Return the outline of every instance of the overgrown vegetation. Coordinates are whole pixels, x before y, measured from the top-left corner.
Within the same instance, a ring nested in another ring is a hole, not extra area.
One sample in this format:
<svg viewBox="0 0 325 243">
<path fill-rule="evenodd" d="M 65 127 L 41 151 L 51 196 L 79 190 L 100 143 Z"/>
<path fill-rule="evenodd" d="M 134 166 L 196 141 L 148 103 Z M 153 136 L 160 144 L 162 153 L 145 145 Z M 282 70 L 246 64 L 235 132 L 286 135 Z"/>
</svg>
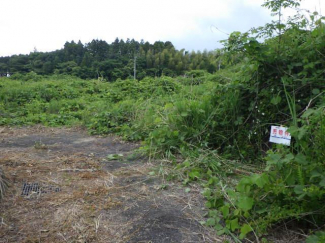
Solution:
<svg viewBox="0 0 325 243">
<path fill-rule="evenodd" d="M 306 236 L 314 231 L 321 231 L 308 238 L 308 242 L 322 242 L 325 218 L 325 94 L 325 31 L 324 18 L 315 13 L 304 14 L 299 13 L 285 22 L 278 21 L 245 33 L 234 32 L 224 43 L 223 62 L 227 67 L 213 74 L 200 70 L 192 70 L 184 76 L 174 78 L 163 76 L 159 78 L 146 77 L 140 80 L 120 79 L 112 83 L 95 80 L 85 80 L 59 75 L 46 78 L 30 73 L 20 80 L 0 79 L 0 125 L 19 125 L 40 123 L 51 126 L 72 125 L 85 125 L 92 134 L 117 133 L 126 139 L 143 141 L 142 149 L 152 157 L 163 157 L 172 161 L 176 169 L 169 177 L 182 179 L 185 185 L 195 182 L 202 183 L 209 210 L 207 225 L 215 228 L 218 234 L 231 234 L 236 241 L 246 238 L 259 242 L 274 225 L 294 221 Z M 275 145 L 268 142 L 271 125 L 287 126 L 292 136 L 291 146 Z M 267 0 L 265 4 L 275 14 L 281 16 L 281 8 L 299 6 L 299 1 L 285 0 Z M 266 40 L 258 41 L 260 36 Z"/>
</svg>

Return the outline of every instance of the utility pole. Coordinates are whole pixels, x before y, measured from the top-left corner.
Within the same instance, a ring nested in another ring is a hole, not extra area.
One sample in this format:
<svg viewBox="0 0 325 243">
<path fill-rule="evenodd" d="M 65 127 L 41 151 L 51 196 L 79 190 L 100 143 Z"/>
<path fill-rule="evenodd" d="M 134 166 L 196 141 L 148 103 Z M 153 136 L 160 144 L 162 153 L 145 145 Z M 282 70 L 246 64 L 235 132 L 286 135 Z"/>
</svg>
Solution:
<svg viewBox="0 0 325 243">
<path fill-rule="evenodd" d="M 134 58 L 134 80 L 136 80 L 136 64 L 137 56 L 135 53 Z"/>
<path fill-rule="evenodd" d="M 129 57 L 131 60 L 132 54 L 135 56 L 133 56 L 134 64 L 134 72 L 133 77 L 135 81 L 136 79 L 136 64 L 138 55 L 140 55 L 139 52 L 138 53 L 135 49 L 133 53 L 131 53 L 133 52 L 129 52 Z"/>
</svg>

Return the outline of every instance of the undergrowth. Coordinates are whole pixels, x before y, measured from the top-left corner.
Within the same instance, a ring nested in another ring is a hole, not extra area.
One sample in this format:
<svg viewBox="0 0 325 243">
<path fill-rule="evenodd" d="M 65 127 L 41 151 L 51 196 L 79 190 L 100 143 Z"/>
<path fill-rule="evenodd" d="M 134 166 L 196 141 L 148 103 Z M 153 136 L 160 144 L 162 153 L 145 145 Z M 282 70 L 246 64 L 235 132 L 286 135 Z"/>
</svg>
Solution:
<svg viewBox="0 0 325 243">
<path fill-rule="evenodd" d="M 0 78 L 0 125 L 27 125 L 39 123 L 50 126 L 62 126 L 83 125 L 93 134 L 117 133 L 126 140 L 143 141 L 141 150 L 153 158 L 163 158 L 174 166 L 168 177 L 180 179 L 187 186 L 195 181 L 203 186 L 209 212 L 206 225 L 215 228 L 217 234 L 229 234 L 238 242 L 244 239 L 260 242 L 273 226 L 293 221 L 305 236 L 317 231 L 306 242 L 322 242 L 325 218 L 325 152 L 325 33 L 324 18 L 312 12 L 307 16 L 297 14 L 286 23 L 275 22 L 247 33 L 233 32 L 225 42 L 221 62 L 228 67 L 213 74 L 198 70 L 189 72 L 185 76 L 173 78 L 168 77 L 120 80 L 110 83 L 94 80 L 84 80 L 67 76 L 38 77 L 33 80 L 32 75 L 20 80 Z M 291 146 L 275 145 L 268 142 L 271 125 L 287 126 L 292 137 Z M 281 7 L 299 6 L 299 1 L 276 0 L 266 2 L 265 6 L 270 8 L 274 14 L 281 14 Z M 265 42 L 258 41 L 263 35 Z"/>
</svg>

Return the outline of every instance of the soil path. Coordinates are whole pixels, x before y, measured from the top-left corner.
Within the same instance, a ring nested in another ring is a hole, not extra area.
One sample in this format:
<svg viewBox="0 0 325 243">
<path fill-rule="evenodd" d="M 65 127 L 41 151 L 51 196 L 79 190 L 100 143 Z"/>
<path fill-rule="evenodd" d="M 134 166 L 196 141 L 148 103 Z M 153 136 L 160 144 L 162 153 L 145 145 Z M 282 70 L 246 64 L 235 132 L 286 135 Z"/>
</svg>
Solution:
<svg viewBox="0 0 325 243">
<path fill-rule="evenodd" d="M 107 137 L 90 136 L 84 131 L 80 129 L 56 128 L 47 128 L 40 126 L 24 128 L 14 128 L 0 127 L 0 163 L 10 181 L 11 185 L 0 205 L 0 242 L 223 242 L 222 238 L 216 238 L 213 232 L 201 226 L 199 221 L 203 220 L 203 214 L 204 202 L 198 189 L 192 188 L 191 192 L 186 193 L 181 185 L 174 182 L 166 182 L 149 174 L 156 166 L 133 154 L 138 144 L 126 143 L 113 136 Z"/>
</svg>

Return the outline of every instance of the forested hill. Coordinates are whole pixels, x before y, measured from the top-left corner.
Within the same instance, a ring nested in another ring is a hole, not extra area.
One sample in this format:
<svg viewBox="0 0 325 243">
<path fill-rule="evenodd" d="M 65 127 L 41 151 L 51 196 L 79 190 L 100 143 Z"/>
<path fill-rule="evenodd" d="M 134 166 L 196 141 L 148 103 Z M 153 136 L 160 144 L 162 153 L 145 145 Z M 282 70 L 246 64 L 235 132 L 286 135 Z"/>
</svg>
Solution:
<svg viewBox="0 0 325 243">
<path fill-rule="evenodd" d="M 8 71 L 12 74 L 34 72 L 41 75 L 58 74 L 68 74 L 77 76 L 84 79 L 102 77 L 110 81 L 114 81 L 118 78 L 124 79 L 133 76 L 134 62 L 136 58 L 137 79 L 141 79 L 146 76 L 150 76 L 154 77 L 163 75 L 172 76 L 184 74 L 187 70 L 201 69 L 212 73 L 216 70 L 218 66 L 216 62 L 216 52 L 193 52 L 188 52 L 183 49 L 177 51 L 170 41 L 166 42 L 156 41 L 153 45 L 148 42 L 127 39 L 126 41 L 117 39 L 110 44 L 103 40 L 96 39 L 86 44 L 80 42 L 76 43 L 73 41 L 65 43 L 64 48 L 56 51 L 45 53 L 36 50 L 28 55 L 14 55 L 10 57 L 0 57 L 0 73 L 5 73 Z"/>
</svg>

